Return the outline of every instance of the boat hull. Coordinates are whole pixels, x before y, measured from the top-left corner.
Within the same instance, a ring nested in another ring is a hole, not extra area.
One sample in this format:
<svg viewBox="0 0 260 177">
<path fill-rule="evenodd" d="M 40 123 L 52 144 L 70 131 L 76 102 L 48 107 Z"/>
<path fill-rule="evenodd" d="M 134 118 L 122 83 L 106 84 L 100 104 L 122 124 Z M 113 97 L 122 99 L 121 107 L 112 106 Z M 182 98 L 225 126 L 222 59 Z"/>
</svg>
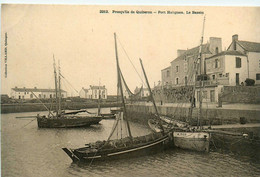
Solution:
<svg viewBox="0 0 260 177">
<path fill-rule="evenodd" d="M 109 113 L 105 114 L 101 114 L 102 118 L 105 119 L 115 119 L 116 118 L 115 114 Z"/>
<path fill-rule="evenodd" d="M 94 124 L 98 124 L 102 119 L 102 117 L 98 117 L 80 116 L 63 116 L 58 118 L 54 117 L 47 118 L 43 116 L 37 116 L 37 123 L 39 128 L 67 128 L 80 127 L 89 126 Z"/>
<path fill-rule="evenodd" d="M 206 132 L 181 132 L 175 131 L 174 133 L 173 131 L 174 144 L 177 148 L 178 147 L 182 149 L 185 149 L 197 151 L 204 152 L 209 152 L 210 136 L 210 134 Z"/>
<path fill-rule="evenodd" d="M 160 138 L 158 139 L 149 143 L 144 144 L 130 147 L 119 148 L 106 151 L 99 151 L 91 153 L 81 153 L 77 151 L 77 149 L 73 150 L 66 148 L 62 148 L 66 153 L 73 161 L 74 162 L 88 162 L 99 161 L 110 160 L 123 159 L 136 157 L 143 156 L 151 154 L 154 154 L 163 150 L 169 147 L 170 141 L 170 137 L 167 135 Z"/>
</svg>

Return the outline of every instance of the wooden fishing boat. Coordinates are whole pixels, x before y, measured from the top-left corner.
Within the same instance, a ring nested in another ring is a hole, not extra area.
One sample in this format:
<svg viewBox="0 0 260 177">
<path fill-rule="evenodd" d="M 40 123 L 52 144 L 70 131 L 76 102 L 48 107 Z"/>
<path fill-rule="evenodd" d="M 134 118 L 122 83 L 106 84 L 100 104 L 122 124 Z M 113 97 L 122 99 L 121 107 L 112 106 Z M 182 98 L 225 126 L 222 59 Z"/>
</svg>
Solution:
<svg viewBox="0 0 260 177">
<path fill-rule="evenodd" d="M 202 34 L 200 46 L 197 61 L 194 62 L 196 66 L 193 68 L 196 68 L 200 71 L 194 72 L 196 73 L 194 78 L 199 78 L 200 80 L 199 79 L 200 84 L 199 89 L 200 94 L 198 95 L 200 96 L 199 101 L 200 101 L 199 108 L 198 120 L 197 124 L 197 128 L 192 128 L 194 129 L 188 128 L 190 127 L 179 129 L 175 129 L 173 133 L 174 141 L 174 145 L 179 148 L 192 150 L 209 152 L 210 137 L 210 133 L 205 131 L 202 127 L 201 124 L 201 119 L 202 99 L 202 92 L 201 88 L 203 87 L 203 82 L 202 77 L 197 77 L 201 75 L 202 75 L 201 70 L 202 65 L 201 58 L 201 54 L 203 41 L 204 29 L 205 21 L 205 17 L 204 17 Z M 194 85 L 190 110 L 189 115 L 190 118 L 192 115 L 193 103 L 195 95 L 195 83 Z M 199 73 L 199 75 L 196 74 Z M 200 65 L 199 67 L 197 66 Z"/>
<path fill-rule="evenodd" d="M 81 148 L 73 149 L 66 148 L 62 148 L 69 157 L 75 162 L 90 162 L 104 160 L 110 160 L 114 159 L 138 157 L 144 155 L 153 154 L 159 151 L 161 151 L 169 146 L 172 139 L 172 134 L 167 134 L 163 131 L 156 133 L 151 133 L 147 135 L 138 137 L 133 137 L 131 131 L 128 116 L 128 112 L 126 108 L 123 87 L 124 82 L 122 82 L 123 76 L 120 70 L 118 57 L 117 50 L 116 34 L 114 34 L 115 42 L 115 49 L 116 57 L 118 88 L 118 95 L 120 96 L 121 100 L 123 106 L 122 111 L 118 112 L 116 118 L 114 125 L 110 134 L 107 141 L 98 141 L 94 143 L 90 143 Z M 147 76 L 145 81 L 148 83 Z M 125 134 L 121 133 L 123 132 L 128 132 Z M 144 75 L 146 75 L 143 68 Z"/>
<path fill-rule="evenodd" d="M 44 114 L 43 116 L 37 115 L 37 123 L 39 128 L 66 128 L 81 127 L 88 126 L 96 124 L 99 124 L 103 117 L 101 116 L 96 116 L 85 114 L 80 113 L 82 114 L 77 113 L 79 114 L 62 114 L 59 116 L 52 116 L 46 117 Z"/>
<path fill-rule="evenodd" d="M 61 109 L 61 86 L 60 82 L 61 78 L 60 68 L 59 66 L 59 71 L 58 80 L 57 77 L 56 69 L 55 60 L 53 56 L 54 64 L 54 68 L 55 88 L 55 95 L 56 99 L 55 106 L 55 112 L 53 112 L 42 103 L 45 108 L 49 111 L 49 113 L 46 117 L 46 115 L 37 115 L 37 123 L 39 128 L 67 128 L 78 127 L 89 126 L 94 124 L 98 124 L 102 119 L 103 117 L 100 115 L 96 114 L 92 114 L 90 113 L 86 110 L 73 111 L 69 113 L 65 113 L 65 111 Z M 33 92 L 31 93 L 37 98 L 38 98 Z"/>
</svg>

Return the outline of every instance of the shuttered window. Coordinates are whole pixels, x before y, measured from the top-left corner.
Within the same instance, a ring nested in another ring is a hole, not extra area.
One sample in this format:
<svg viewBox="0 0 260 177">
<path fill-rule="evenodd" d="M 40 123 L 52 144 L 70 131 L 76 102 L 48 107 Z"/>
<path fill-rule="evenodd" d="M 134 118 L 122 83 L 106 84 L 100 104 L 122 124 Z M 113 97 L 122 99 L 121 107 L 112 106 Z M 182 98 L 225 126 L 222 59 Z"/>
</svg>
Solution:
<svg viewBox="0 0 260 177">
<path fill-rule="evenodd" d="M 236 68 L 241 68 L 241 58 L 237 57 L 236 58 Z"/>
</svg>

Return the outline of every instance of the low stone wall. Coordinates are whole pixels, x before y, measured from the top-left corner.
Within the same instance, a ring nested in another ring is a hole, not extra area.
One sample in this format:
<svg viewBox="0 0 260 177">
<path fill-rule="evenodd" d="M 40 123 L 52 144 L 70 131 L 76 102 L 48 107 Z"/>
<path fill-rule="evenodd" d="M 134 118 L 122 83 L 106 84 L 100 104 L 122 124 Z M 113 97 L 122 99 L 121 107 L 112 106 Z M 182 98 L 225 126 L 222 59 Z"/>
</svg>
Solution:
<svg viewBox="0 0 260 177">
<path fill-rule="evenodd" d="M 211 108 L 213 109 L 202 109 L 202 115 L 201 120 L 203 125 L 216 125 L 227 124 L 240 123 L 240 118 L 243 117 L 246 121 L 246 123 L 260 123 L 260 117 L 259 119 L 260 111 L 260 110 L 246 110 L 228 109 L 219 108 L 221 109 L 215 109 Z M 196 125 L 197 123 L 197 117 L 199 109 L 197 108 L 193 109 L 193 115 L 191 119 L 188 119 L 189 108 L 184 107 L 180 108 L 164 106 L 158 106 L 158 110 L 161 115 L 165 115 L 171 117 L 173 117 L 178 120 L 185 121 L 189 121 L 191 125 Z M 155 112 L 153 106 L 141 105 L 127 105 L 127 109 L 133 120 L 138 119 L 146 119 L 144 120 L 137 120 L 140 121 L 147 121 Z"/>
<path fill-rule="evenodd" d="M 224 91 L 222 94 L 222 102 L 237 103 L 260 103 L 260 87 L 258 86 L 224 86 Z"/>
<path fill-rule="evenodd" d="M 191 86 L 179 86 L 181 87 L 176 87 L 162 88 L 158 88 L 153 90 L 153 95 L 156 102 L 161 102 L 161 101 L 165 103 L 175 103 L 190 102 L 190 99 L 192 95 L 193 89 L 193 87 Z"/>
</svg>

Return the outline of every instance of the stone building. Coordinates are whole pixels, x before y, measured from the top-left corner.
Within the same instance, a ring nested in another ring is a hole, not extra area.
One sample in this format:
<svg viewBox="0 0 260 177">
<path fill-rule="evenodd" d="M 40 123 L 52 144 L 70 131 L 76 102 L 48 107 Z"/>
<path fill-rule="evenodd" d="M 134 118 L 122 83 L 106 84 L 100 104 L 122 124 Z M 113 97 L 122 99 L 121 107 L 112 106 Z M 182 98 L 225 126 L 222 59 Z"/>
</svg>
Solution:
<svg viewBox="0 0 260 177">
<path fill-rule="evenodd" d="M 162 86 L 169 85 L 173 86 L 177 86 L 194 85 L 194 75 L 196 71 L 195 72 L 194 65 L 194 61 L 197 60 L 199 54 L 199 50 L 200 46 L 198 46 L 191 49 L 185 50 L 177 50 L 177 58 L 176 58 L 171 62 L 171 66 L 170 66 L 166 68 L 161 71 L 162 79 Z M 214 37 L 210 37 L 209 42 L 205 44 L 202 45 L 202 55 L 201 59 L 202 63 L 201 68 L 202 73 L 206 74 L 206 70 L 205 59 L 219 53 L 220 52 L 222 52 L 222 42 L 221 38 Z"/>
</svg>

